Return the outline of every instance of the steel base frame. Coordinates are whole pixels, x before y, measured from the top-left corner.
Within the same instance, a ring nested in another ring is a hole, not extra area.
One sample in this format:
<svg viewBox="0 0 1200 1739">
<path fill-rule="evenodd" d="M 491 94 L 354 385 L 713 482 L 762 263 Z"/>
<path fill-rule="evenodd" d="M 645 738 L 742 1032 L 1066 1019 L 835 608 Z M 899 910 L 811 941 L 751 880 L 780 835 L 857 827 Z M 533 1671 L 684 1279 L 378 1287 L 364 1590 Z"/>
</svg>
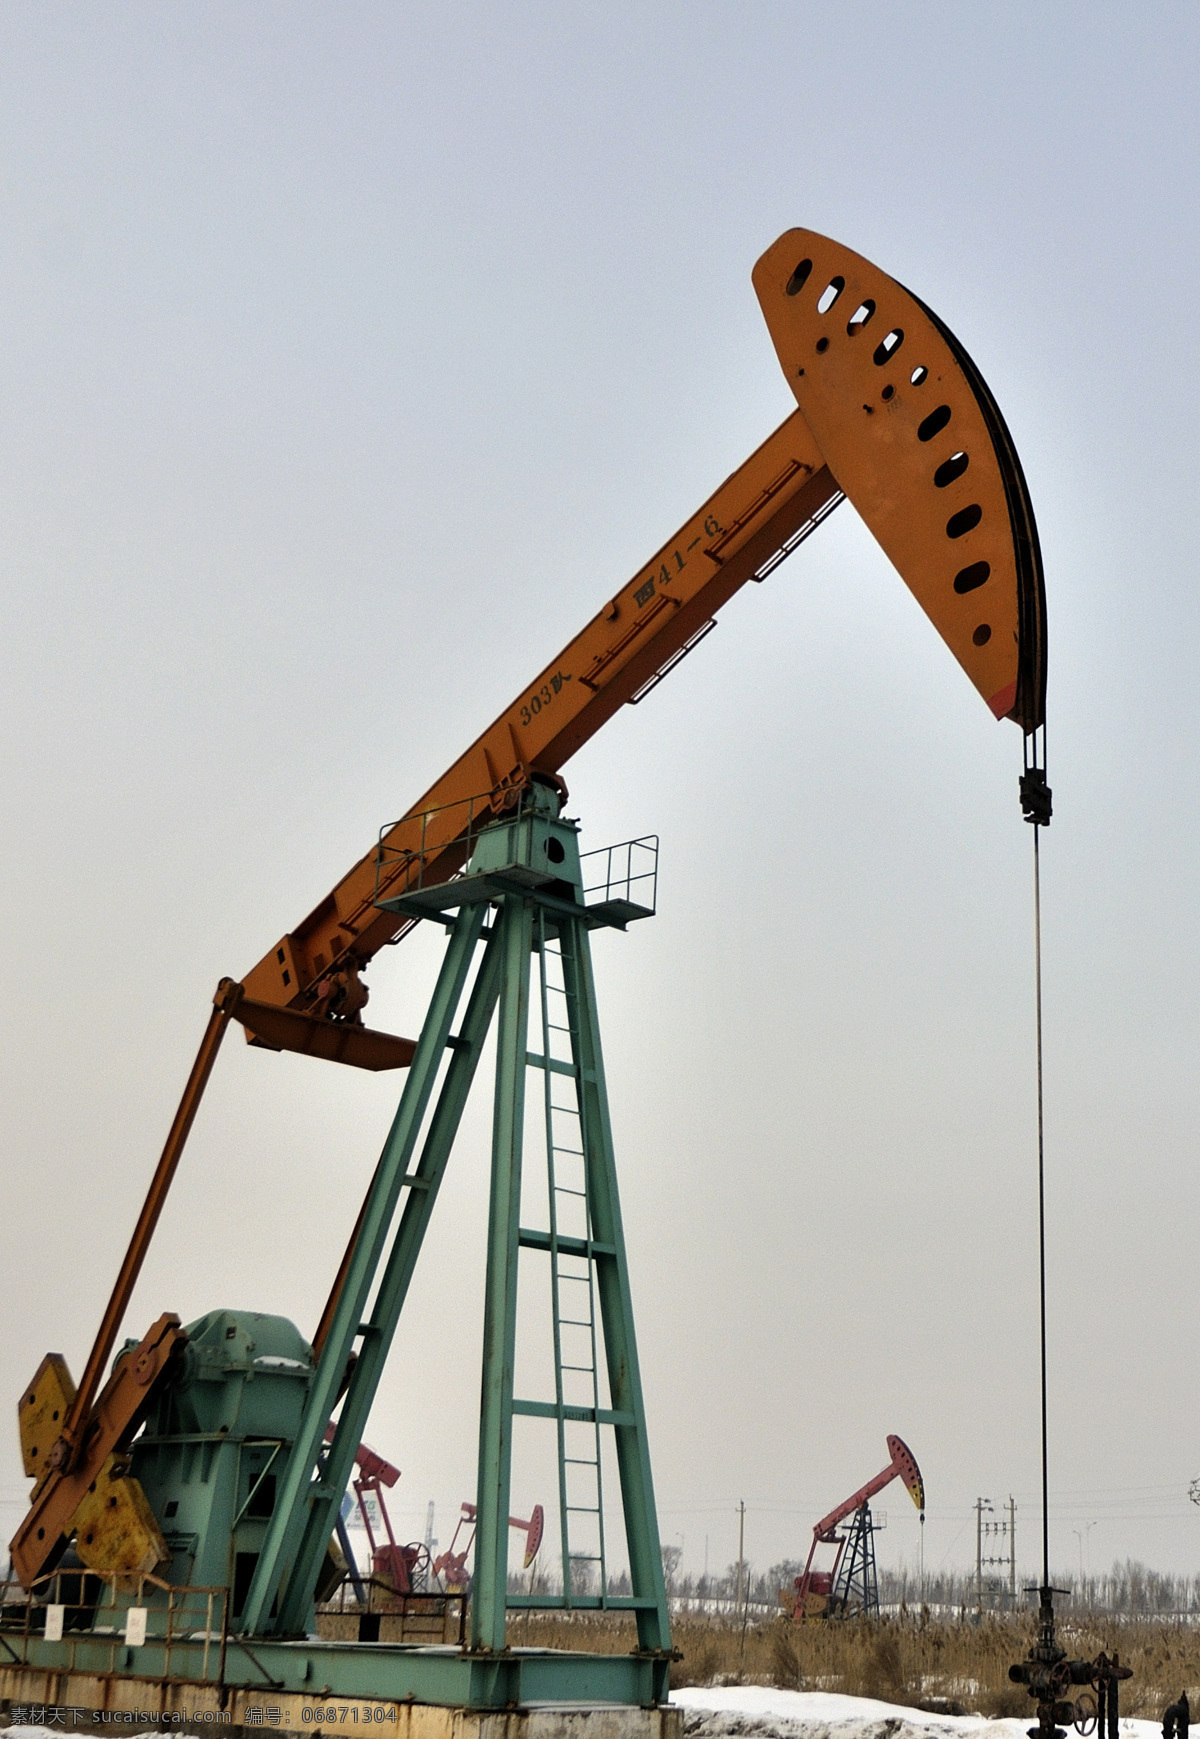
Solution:
<svg viewBox="0 0 1200 1739">
<path fill-rule="evenodd" d="M 245 1647 L 230 1637 L 221 1678 L 217 1679 L 212 1661 L 205 1677 L 202 1644 L 174 1645 L 168 1667 L 163 1647 L 119 1648 L 115 1671 L 110 1640 L 83 1634 L 70 1642 L 52 1643 L 30 1636 L 22 1660 L 21 1638 L 12 1638 L 13 1648 L 0 1651 L 0 1674 L 16 1675 L 7 1695 L 69 1704 L 74 1697 L 67 1680 L 91 1681 L 86 1698 L 89 1707 L 97 1695 L 96 1684 L 115 1677 L 144 1685 L 170 1684 L 169 1706 L 180 1707 L 189 1689 L 254 1692 L 256 1701 L 270 1704 L 289 1694 L 364 1704 L 408 1701 L 450 1708 L 500 1710 L 548 1704 L 612 1704 L 651 1707 L 667 1702 L 670 1661 L 660 1655 L 601 1655 L 554 1650 L 512 1649 L 500 1654 L 473 1653 L 449 1647 L 412 1647 L 303 1640 L 254 1639 Z M 42 1673 L 54 1682 L 40 1690 L 32 1679 Z"/>
</svg>

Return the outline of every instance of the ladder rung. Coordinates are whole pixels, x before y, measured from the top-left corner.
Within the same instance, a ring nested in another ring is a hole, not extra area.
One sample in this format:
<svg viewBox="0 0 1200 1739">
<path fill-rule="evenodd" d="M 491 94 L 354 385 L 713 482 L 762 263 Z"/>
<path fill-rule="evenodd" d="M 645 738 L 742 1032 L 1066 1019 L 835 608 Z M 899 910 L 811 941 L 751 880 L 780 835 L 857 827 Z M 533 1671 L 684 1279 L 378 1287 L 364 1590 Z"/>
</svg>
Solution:
<svg viewBox="0 0 1200 1739">
<path fill-rule="evenodd" d="M 560 1368 L 564 1371 L 570 1371 L 578 1373 L 591 1375 L 595 1374 L 595 1365 L 586 1366 L 570 1364 L 563 1364 Z"/>
<path fill-rule="evenodd" d="M 586 1199 L 586 1191 L 573 1189 L 569 1187 L 555 1184 L 556 1193 L 567 1194 L 582 1199 Z"/>
<path fill-rule="evenodd" d="M 550 1252 L 557 1247 L 558 1254 L 572 1256 L 585 1260 L 597 1255 L 610 1256 L 616 1255 L 613 1245 L 546 1231 L 524 1228 L 518 1231 L 518 1241 L 521 1246 Z M 587 1276 L 561 1276 L 567 1278 L 583 1280 Z"/>
<path fill-rule="evenodd" d="M 570 1457 L 564 1457 L 564 1463 L 567 1465 L 574 1465 L 590 1467 L 596 1467 L 600 1464 L 594 1459 Z"/>
<path fill-rule="evenodd" d="M 568 1513 L 593 1514 L 599 1514 L 601 1510 L 596 1506 L 587 1506 L 567 1505 L 566 1509 Z"/>
<path fill-rule="evenodd" d="M 631 1412 L 626 1412 L 578 1406 L 564 1402 L 561 1408 L 554 1402 L 543 1402 L 521 1399 L 513 1399 L 512 1408 L 513 1414 L 556 1421 L 560 1416 L 565 1421 L 589 1424 L 597 1424 L 623 1428 L 633 1428 L 636 1424 L 635 1416 Z"/>
<path fill-rule="evenodd" d="M 527 1066 L 534 1067 L 575 1078 L 577 1072 L 576 1067 L 573 1063 L 565 1062 L 553 1057 L 527 1051 L 525 1060 Z"/>
<path fill-rule="evenodd" d="M 594 1319 L 573 1319 L 560 1317 L 560 1326 L 578 1326 L 586 1328 L 590 1328 L 594 1326 Z"/>
<path fill-rule="evenodd" d="M 508 1594 L 505 1603 L 511 1609 L 532 1610 L 656 1610 L 658 1603 L 652 1596 L 620 1596 L 607 1594 L 585 1595 L 581 1594 L 533 1595 Z"/>
</svg>

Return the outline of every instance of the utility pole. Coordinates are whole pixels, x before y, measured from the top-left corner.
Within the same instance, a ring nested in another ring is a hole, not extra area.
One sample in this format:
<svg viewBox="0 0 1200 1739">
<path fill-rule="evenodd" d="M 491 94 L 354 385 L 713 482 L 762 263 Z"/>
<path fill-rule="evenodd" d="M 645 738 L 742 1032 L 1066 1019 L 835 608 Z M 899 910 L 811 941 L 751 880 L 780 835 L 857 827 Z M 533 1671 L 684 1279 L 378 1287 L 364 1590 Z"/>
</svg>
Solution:
<svg viewBox="0 0 1200 1739">
<path fill-rule="evenodd" d="M 976 1562 L 976 1607 L 978 1616 L 982 1614 L 982 1603 L 983 1583 L 982 1579 L 983 1561 L 984 1513 L 993 1514 L 993 1509 L 990 1500 L 981 1497 L 975 1502 L 977 1543 Z"/>
<path fill-rule="evenodd" d="M 1011 1493 L 1008 1504 L 1009 1518 L 1009 1585 L 1010 1611 L 1015 1612 L 1017 1608 L 1017 1585 L 1015 1539 L 1015 1521 L 1016 1505 Z"/>
<path fill-rule="evenodd" d="M 1086 1522 L 1083 1530 L 1075 1529 L 1073 1531 L 1079 1543 L 1079 1567 L 1080 1589 L 1079 1598 L 1081 1603 L 1085 1596 L 1085 1580 L 1084 1553 L 1085 1543 L 1090 1543 L 1090 1532 L 1092 1527 L 1096 1525 L 1094 1521 Z M 1089 1552 L 1089 1569 L 1090 1567 L 1090 1550 Z"/>
<path fill-rule="evenodd" d="M 1007 1519 L 997 1521 L 991 1501 L 983 1497 L 976 1500 L 976 1604 L 978 1613 L 982 1614 L 983 1596 L 983 1573 L 985 1566 L 989 1571 L 989 1589 L 994 1597 L 1001 1598 L 1001 1584 L 996 1572 L 1008 1571 L 1008 1598 L 1011 1611 L 1016 1609 L 1015 1502 L 1011 1495 L 1006 1506 Z"/>
<path fill-rule="evenodd" d="M 735 1603 L 735 1618 L 742 1603 L 744 1576 L 744 1526 L 745 1504 L 743 1499 L 739 1504 L 739 1546 L 737 1570 L 737 1581 Z"/>
<path fill-rule="evenodd" d="M 749 1589 L 744 1556 L 744 1525 L 745 1505 L 743 1500 L 739 1506 L 739 1582 L 742 1586 L 743 1592 L 742 1620 L 739 1650 L 739 1662 L 743 1661 L 748 1620 L 748 1603 Z"/>
</svg>

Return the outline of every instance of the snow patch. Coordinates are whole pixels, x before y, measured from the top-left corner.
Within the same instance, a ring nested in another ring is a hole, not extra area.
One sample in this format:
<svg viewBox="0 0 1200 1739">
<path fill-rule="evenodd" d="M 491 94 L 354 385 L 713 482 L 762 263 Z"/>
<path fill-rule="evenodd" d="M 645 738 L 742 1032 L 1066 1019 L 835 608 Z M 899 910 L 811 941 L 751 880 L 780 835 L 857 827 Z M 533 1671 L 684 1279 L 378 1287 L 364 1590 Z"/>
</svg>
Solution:
<svg viewBox="0 0 1200 1739">
<path fill-rule="evenodd" d="M 937 1715 L 876 1700 L 823 1692 L 798 1692 L 767 1686 L 686 1687 L 672 1692 L 670 1702 L 684 1711 L 684 1731 L 689 1739 L 986 1739 L 1024 1739 L 1034 1718 L 1032 1707 L 1029 1719 L 991 1719 L 977 1715 L 959 1716 Z M 1161 1739 L 1161 1725 L 1155 1721 L 1123 1719 L 1119 1722 L 1122 1739 Z"/>
</svg>

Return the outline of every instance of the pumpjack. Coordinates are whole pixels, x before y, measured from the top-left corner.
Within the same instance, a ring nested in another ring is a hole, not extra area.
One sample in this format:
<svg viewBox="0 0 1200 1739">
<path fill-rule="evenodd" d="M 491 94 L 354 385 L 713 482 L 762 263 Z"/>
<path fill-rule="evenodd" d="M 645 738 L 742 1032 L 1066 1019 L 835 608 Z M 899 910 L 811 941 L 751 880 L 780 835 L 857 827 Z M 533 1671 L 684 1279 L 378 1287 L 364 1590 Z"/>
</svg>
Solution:
<svg viewBox="0 0 1200 1739">
<path fill-rule="evenodd" d="M 355 1468 L 352 1486 L 362 1528 L 367 1537 L 371 1575 L 402 1596 L 426 1587 L 431 1566 L 428 1549 L 421 1541 L 402 1545 L 396 1540 L 383 1489 L 393 1489 L 400 1478 L 400 1470 L 363 1442 L 354 1453 Z M 344 1525 L 335 1524 L 338 1540 L 353 1580 L 357 1580 L 357 1567 Z M 326 1442 L 331 1442 L 336 1428 L 332 1424 L 326 1428 Z M 377 1541 L 375 1534 L 376 1520 L 382 1528 L 384 1539 Z"/>
<path fill-rule="evenodd" d="M 474 1504 L 464 1501 L 449 1548 L 433 1562 L 433 1570 L 449 1590 L 469 1590 L 471 1575 L 467 1563 L 474 1541 L 477 1510 Z M 522 1569 L 528 1570 L 533 1566 L 540 1550 L 544 1528 L 544 1510 L 539 1503 L 534 1508 L 529 1519 L 509 1517 L 509 1527 L 524 1535 L 525 1541 Z M 458 1542 L 465 1526 L 467 1532 L 461 1548 Z"/>
<path fill-rule="evenodd" d="M 870 1500 L 897 1479 L 905 1486 L 924 1523 L 925 1492 L 923 1479 L 914 1456 L 902 1439 L 892 1434 L 886 1438 L 890 1459 L 885 1468 L 815 1524 L 803 1575 L 795 1579 L 795 1596 L 792 1603 L 793 1619 L 798 1623 L 824 1616 L 872 1616 L 878 1614 L 879 1602 L 873 1535 L 876 1527 L 871 1515 Z M 834 1564 L 824 1569 L 814 1569 L 814 1559 L 822 1546 L 834 1548 Z"/>
<path fill-rule="evenodd" d="M 658 842 L 648 838 L 587 855 L 565 807 L 562 766 L 621 706 L 639 704 L 716 626 L 718 613 L 746 584 L 763 582 L 849 498 L 996 719 L 1012 719 L 1023 733 L 1025 808 L 1044 793 L 1045 597 L 1035 518 L 1016 449 L 995 401 L 963 345 L 925 304 L 868 260 L 814 231 L 791 229 L 757 261 L 753 283 L 796 408 L 447 770 L 246 974 L 219 983 L 205 1033 L 78 1387 L 57 1354 L 44 1359 L 19 1402 L 19 1429 L 32 1503 L 10 1546 L 25 1604 L 4 1604 L 0 1635 L 17 1671 L 65 1686 L 73 1674 L 218 1688 L 222 1698 L 268 1683 L 273 1699 L 335 1696 L 497 1709 L 562 1698 L 655 1706 L 665 1699 L 672 1648 L 591 957 L 592 940 L 654 915 Z M 329 1542 L 489 1030 L 497 1027 L 473 1586 L 468 1636 L 440 1650 L 318 1640 L 315 1609 L 329 1572 Z M 256 1311 L 215 1309 L 186 1326 L 169 1310 L 114 1354 L 135 1283 L 225 1034 L 235 1021 L 256 1048 L 405 1077 L 394 1120 L 323 1311 L 306 1329 Z M 511 1592 L 508 1576 L 514 1426 L 549 1433 L 557 1465 L 556 1590 Z M 420 923 L 446 929 L 446 952 L 419 1036 L 410 1039 L 366 1026 L 367 967 Z M 510 1647 L 507 1614 L 530 1607 L 627 1612 L 637 1632 L 629 1654 L 600 1656 Z M 541 1394 L 515 1392 L 518 1268 L 540 1264 L 549 1297 L 552 1355 Z M 539 1108 L 541 1212 L 522 1211 L 527 1105 Z M 613 1592 L 612 1551 L 628 1564 L 628 1592 Z"/>
</svg>

